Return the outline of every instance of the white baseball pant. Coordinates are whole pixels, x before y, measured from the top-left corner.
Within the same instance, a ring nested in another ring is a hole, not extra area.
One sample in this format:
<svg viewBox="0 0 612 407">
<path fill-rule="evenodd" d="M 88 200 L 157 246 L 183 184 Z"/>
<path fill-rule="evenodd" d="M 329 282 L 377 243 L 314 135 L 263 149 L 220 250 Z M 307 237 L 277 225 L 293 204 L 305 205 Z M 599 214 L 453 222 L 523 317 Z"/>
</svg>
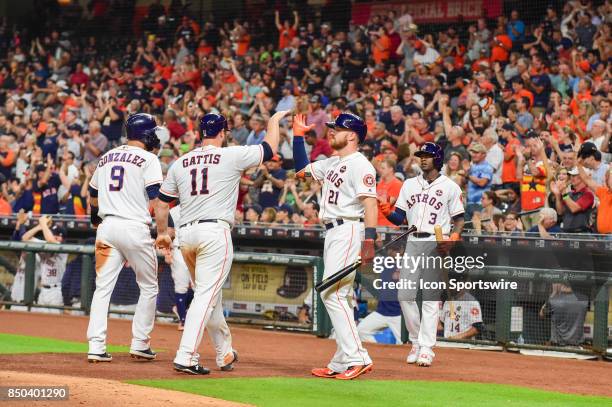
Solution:
<svg viewBox="0 0 612 407">
<path fill-rule="evenodd" d="M 209 333 L 214 344 L 217 356 L 216 361 L 218 366 L 223 366 L 223 357 L 232 351 L 232 340 L 230 331 L 223 315 L 221 289 L 229 274 L 233 258 L 233 248 L 229 224 L 222 222 L 193 223 L 181 228 L 180 237 L 181 252 L 190 272 L 195 274 L 194 281 L 194 297 L 187 313 L 183 334 L 174 362 L 184 366 L 192 366 L 199 362 L 198 349 L 202 339 L 205 327 L 209 327 Z"/>
<path fill-rule="evenodd" d="M 436 344 L 436 339 L 439 310 L 439 299 L 436 299 L 436 293 L 429 291 L 427 293 L 423 292 L 423 297 L 421 315 L 416 301 L 418 289 L 403 289 L 398 291 L 398 298 L 405 321 L 411 343 L 414 345 L 427 348 L 431 350 Z M 425 258 L 427 256 L 436 256 L 436 244 L 435 237 L 424 239 L 409 237 L 406 248 L 406 255 Z M 412 281 L 416 283 L 418 287 L 420 280 L 427 281 L 434 281 L 438 279 L 438 270 L 428 267 L 419 267 L 415 270 L 408 268 L 401 268 L 400 273 L 400 279 L 407 281 Z"/>
<path fill-rule="evenodd" d="M 41 287 L 37 302 L 38 306 L 39 305 L 63 306 L 63 298 L 61 290 L 61 285 L 57 285 L 49 288 Z M 60 314 L 63 312 L 59 309 L 46 309 L 39 309 L 37 311 L 49 313 Z"/>
<path fill-rule="evenodd" d="M 354 319 L 353 308 L 350 302 L 353 296 L 353 281 L 356 274 L 352 273 L 339 282 L 320 293 L 322 299 L 331 320 L 335 333 L 335 337 L 337 344 L 337 350 L 327 367 L 336 372 L 342 373 L 351 366 L 360 365 L 366 365 L 373 363 L 367 351 L 362 345 Z M 363 223 L 348 221 L 343 224 L 335 227 L 327 231 L 324 244 L 324 274 L 323 278 L 327 278 L 344 267 L 356 261 L 359 255 L 364 227 Z"/>
<path fill-rule="evenodd" d="M 156 300 L 158 292 L 157 269 L 157 258 L 149 226 L 143 223 L 115 217 L 106 217 L 97 229 L 95 254 L 96 260 L 96 289 L 93 296 L 91 307 L 89 324 L 87 334 L 89 342 L 89 353 L 100 354 L 106 352 L 107 317 L 111 295 L 121 270 L 126 262 L 134 270 L 140 293 L 132 324 L 132 335 L 131 350 L 145 350 L 150 348 L 150 334 L 153 329 L 156 311 Z"/>
<path fill-rule="evenodd" d="M 176 244 L 173 248 L 172 254 L 171 275 L 174 282 L 174 292 L 178 294 L 183 294 L 187 293 L 191 282 L 191 278 L 189 270 L 184 260 L 179 247 Z"/>
<path fill-rule="evenodd" d="M 393 316 L 385 316 L 377 312 L 373 312 L 369 314 L 361 321 L 357 327 L 360 338 L 363 342 L 372 342 L 376 343 L 375 334 L 387 328 L 390 328 L 396 340 L 396 344 L 401 344 L 401 315 Z"/>
</svg>

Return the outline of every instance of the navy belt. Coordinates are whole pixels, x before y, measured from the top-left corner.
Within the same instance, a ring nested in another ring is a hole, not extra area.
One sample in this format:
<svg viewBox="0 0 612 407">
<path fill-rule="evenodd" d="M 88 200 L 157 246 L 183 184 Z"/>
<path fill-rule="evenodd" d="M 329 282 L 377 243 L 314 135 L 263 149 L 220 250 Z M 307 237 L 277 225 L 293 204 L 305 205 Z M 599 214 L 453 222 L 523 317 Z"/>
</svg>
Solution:
<svg viewBox="0 0 612 407">
<path fill-rule="evenodd" d="M 416 232 L 418 233 L 413 233 L 413 236 L 417 238 L 427 238 L 432 236 L 432 234 L 425 232 Z"/>
<path fill-rule="evenodd" d="M 345 223 L 345 220 L 341 218 L 336 219 L 329 221 L 331 222 L 324 223 L 325 229 L 328 230 L 329 230 L 337 226 L 339 226 Z M 362 218 L 358 218 L 360 219 L 354 219 L 360 222 L 363 222 L 364 219 Z"/>
<path fill-rule="evenodd" d="M 213 223 L 226 222 L 220 219 L 203 219 L 201 220 L 200 220 L 189 222 L 180 226 L 180 228 L 196 223 L 200 224 L 201 223 Z"/>
</svg>

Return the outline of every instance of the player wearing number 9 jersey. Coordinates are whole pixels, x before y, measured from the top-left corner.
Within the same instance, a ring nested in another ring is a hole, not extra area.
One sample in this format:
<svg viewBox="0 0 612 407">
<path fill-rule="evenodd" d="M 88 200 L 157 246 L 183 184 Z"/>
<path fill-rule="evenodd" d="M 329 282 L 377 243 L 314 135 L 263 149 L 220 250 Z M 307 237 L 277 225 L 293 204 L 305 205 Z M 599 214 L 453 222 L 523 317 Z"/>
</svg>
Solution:
<svg viewBox="0 0 612 407">
<path fill-rule="evenodd" d="M 90 182 L 92 224 L 98 225 L 95 248 L 96 266 L 96 289 L 93 296 L 87 334 L 89 342 L 88 361 L 93 362 L 109 362 L 113 359 L 106 351 L 107 314 L 111 295 L 120 272 L 126 262 L 134 269 L 140 293 L 132 324 L 132 340 L 130 354 L 135 357 L 151 360 L 155 358 L 155 354 L 150 348 L 150 334 L 153 329 L 158 289 L 157 276 L 157 258 L 150 232 L 151 218 L 149 214 L 149 205 L 156 206 L 159 189 L 163 178 L 159 160 L 151 151 L 159 147 L 158 128 L 152 115 L 138 113 L 129 117 L 125 126 L 128 143 L 108 152 L 101 157 Z"/>
<path fill-rule="evenodd" d="M 373 257 L 377 218 L 376 189 L 375 171 L 372 165 L 358 150 L 359 144 L 363 142 L 367 131 L 364 121 L 359 117 L 351 113 L 341 113 L 334 122 L 328 123 L 331 146 L 338 155 L 309 164 L 304 147 L 303 135 L 312 126 L 306 126 L 304 117 L 298 114 L 294 120 L 294 159 L 298 177 L 310 177 L 322 183 L 321 217 L 327 230 L 324 245 L 324 279 L 356 261 L 359 255 L 361 245 L 361 257 L 364 262 L 369 262 Z M 350 302 L 353 292 L 353 281 L 356 274 L 352 273 L 320 294 L 329 315 L 336 334 L 337 350 L 327 367 L 314 369 L 310 372 L 317 377 L 347 380 L 353 379 L 372 370 L 372 361 L 366 349 L 362 346 L 353 316 L 353 311 Z"/>
<path fill-rule="evenodd" d="M 160 190 L 160 205 L 156 214 L 158 237 L 156 243 L 159 248 L 165 251 L 171 249 L 171 240 L 167 230 L 168 204 L 178 198 L 180 202 L 181 222 L 174 228 L 180 228 L 179 241 L 181 252 L 194 281 L 194 298 L 187 313 L 182 337 L 174 362 L 174 370 L 190 374 L 208 374 L 209 370 L 199 364 L 198 350 L 205 327 L 213 325 L 218 327 L 210 330 L 217 353 L 217 365 L 223 370 L 230 370 L 238 355 L 233 349 L 229 329 L 224 323 L 221 299 L 221 289 L 229 273 L 233 257 L 233 249 L 230 230 L 233 225 L 238 196 L 239 181 L 244 170 L 270 160 L 277 151 L 279 139 L 279 121 L 289 112 L 281 111 L 273 115 L 269 121 L 266 135 L 261 145 L 224 147 L 227 131 L 227 123 L 225 117 L 215 114 L 206 114 L 200 122 L 202 146 L 184 155 L 172 165 Z"/>
</svg>

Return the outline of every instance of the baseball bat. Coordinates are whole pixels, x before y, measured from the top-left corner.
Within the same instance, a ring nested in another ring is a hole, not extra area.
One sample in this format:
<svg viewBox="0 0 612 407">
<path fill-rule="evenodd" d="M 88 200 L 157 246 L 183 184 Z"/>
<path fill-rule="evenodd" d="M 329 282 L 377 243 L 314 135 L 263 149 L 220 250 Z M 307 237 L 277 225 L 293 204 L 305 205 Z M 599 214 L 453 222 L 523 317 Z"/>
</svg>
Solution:
<svg viewBox="0 0 612 407">
<path fill-rule="evenodd" d="M 362 262 L 361 258 L 358 258 L 355 262 L 350 265 L 343 268 L 337 272 L 325 279 L 320 282 L 315 286 L 315 290 L 319 293 L 340 281 L 348 275 L 359 268 L 361 266 Z M 375 255 L 380 253 L 398 241 L 410 234 L 416 232 L 417 228 L 413 224 L 409 229 L 399 235 L 392 240 L 375 251 Z"/>
</svg>

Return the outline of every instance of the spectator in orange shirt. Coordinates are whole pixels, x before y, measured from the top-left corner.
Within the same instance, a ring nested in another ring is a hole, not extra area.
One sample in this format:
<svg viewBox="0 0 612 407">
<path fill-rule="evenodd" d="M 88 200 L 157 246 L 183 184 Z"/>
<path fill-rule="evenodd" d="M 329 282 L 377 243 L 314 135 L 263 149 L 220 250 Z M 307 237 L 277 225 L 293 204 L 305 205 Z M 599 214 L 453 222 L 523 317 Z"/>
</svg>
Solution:
<svg viewBox="0 0 612 407">
<path fill-rule="evenodd" d="M 14 150 L 10 148 L 8 140 L 9 136 L 0 136 L 0 172 L 6 179 L 10 178 L 12 170 L 16 160 L 16 154 Z"/>
<path fill-rule="evenodd" d="M 383 159 L 381 163 L 377 168 L 377 172 L 380 178 L 377 184 L 377 193 L 378 199 L 384 202 L 389 202 L 392 206 L 392 210 L 394 210 L 393 206 L 397 200 L 400 191 L 403 184 L 399 179 L 395 177 L 395 170 L 396 162 L 390 159 Z M 385 217 L 379 210 L 377 226 L 397 227 L 385 218 Z"/>
<path fill-rule="evenodd" d="M 299 23 L 299 17 L 297 11 L 293 11 L 294 23 L 291 27 L 289 20 L 285 20 L 281 26 L 279 12 L 277 9 L 275 12 L 275 23 L 277 28 L 279 32 L 279 50 L 283 50 L 289 46 L 293 38 L 297 35 L 297 31 Z"/>
<path fill-rule="evenodd" d="M 391 43 L 389 37 L 387 36 L 384 28 L 380 27 L 377 31 L 370 32 L 370 36 L 372 44 L 372 55 L 376 65 L 383 64 L 389 59 L 390 55 L 390 47 Z"/>
<path fill-rule="evenodd" d="M 572 110 L 573 115 L 577 116 L 580 114 L 579 109 L 579 103 L 585 101 L 589 102 L 592 100 L 591 89 L 591 82 L 585 78 L 581 78 L 578 84 L 578 92 L 575 94 L 570 103 L 570 107 Z"/>
<path fill-rule="evenodd" d="M 512 80 L 512 86 L 514 95 L 513 98 L 517 101 L 521 100 L 522 97 L 526 97 L 529 98 L 529 106 L 533 106 L 534 100 L 534 96 L 532 92 L 524 88 L 524 80 L 521 78 L 516 78 Z"/>
<path fill-rule="evenodd" d="M 500 143 L 505 146 L 504 149 L 504 161 L 502 165 L 502 184 L 501 189 L 508 189 L 517 188 L 519 180 L 516 176 L 516 149 L 520 146 L 520 142 L 516 136 L 514 126 L 509 123 L 505 123 L 502 127 L 499 133 L 500 137 Z"/>
<path fill-rule="evenodd" d="M 577 167 L 580 177 L 589 189 L 596 195 L 599 200 L 599 204 L 597 214 L 597 233 L 604 234 L 612 234 L 612 167 L 609 168 L 606 174 L 605 185 L 599 185 L 594 181 L 592 177 L 587 174 L 583 166 L 579 163 Z"/>
</svg>

